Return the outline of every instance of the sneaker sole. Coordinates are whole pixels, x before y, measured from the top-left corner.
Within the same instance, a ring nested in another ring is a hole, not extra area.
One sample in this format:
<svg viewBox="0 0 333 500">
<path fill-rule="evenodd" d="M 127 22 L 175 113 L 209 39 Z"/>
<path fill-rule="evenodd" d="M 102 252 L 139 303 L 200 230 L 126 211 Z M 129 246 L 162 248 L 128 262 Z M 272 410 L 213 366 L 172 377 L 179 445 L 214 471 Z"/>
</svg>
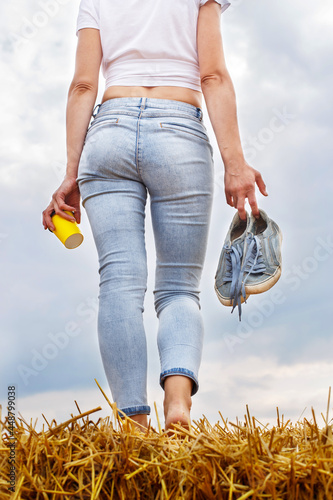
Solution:
<svg viewBox="0 0 333 500">
<path fill-rule="evenodd" d="M 264 292 L 268 290 L 274 286 L 279 279 L 281 275 L 282 270 L 280 266 L 276 271 L 273 276 L 271 276 L 264 281 L 258 284 L 254 285 L 245 285 L 245 290 L 246 294 L 252 295 L 253 294 L 259 294 Z"/>
<path fill-rule="evenodd" d="M 214 288 L 218 298 L 221 303 L 226 306 L 232 307 L 233 303 L 233 299 L 232 299 L 222 296 L 215 284 L 214 287 Z M 246 300 L 248 299 L 249 295 L 247 292 L 246 288 L 245 287 L 246 295 Z M 245 300 L 242 295 L 241 298 L 241 303 L 244 303 L 245 301 Z"/>
</svg>

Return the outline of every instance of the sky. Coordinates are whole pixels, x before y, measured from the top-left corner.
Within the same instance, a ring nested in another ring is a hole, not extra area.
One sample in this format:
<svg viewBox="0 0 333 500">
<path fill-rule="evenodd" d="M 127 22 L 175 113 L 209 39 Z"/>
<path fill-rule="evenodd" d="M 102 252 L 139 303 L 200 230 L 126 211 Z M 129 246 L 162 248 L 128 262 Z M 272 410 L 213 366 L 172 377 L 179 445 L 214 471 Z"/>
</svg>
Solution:
<svg viewBox="0 0 333 500">
<path fill-rule="evenodd" d="M 205 330 L 204 350 L 199 375 L 199 391 L 192 399 L 192 419 L 198 420 L 205 415 L 212 424 L 220 420 L 220 413 L 230 421 L 243 420 L 247 405 L 252 415 L 264 424 L 275 425 L 276 409 L 294 423 L 305 416 L 310 419 L 313 406 L 319 424 L 323 422 L 319 413 L 325 413 L 329 388 L 332 384 L 333 352 L 331 283 L 333 264 L 333 232 L 330 208 L 332 196 L 332 87 L 333 6 L 329 0 L 319 0 L 314 4 L 301 1 L 231 0 L 232 5 L 221 15 L 222 36 L 227 65 L 235 87 L 240 133 L 246 161 L 262 173 L 269 195 L 266 199 L 257 191 L 258 204 L 279 226 L 283 234 L 281 278 L 271 290 L 249 298 L 243 309 L 242 322 L 218 301 L 214 289 L 214 276 L 224 240 L 235 210 L 226 204 L 223 187 L 223 165 L 206 109 L 203 104 L 204 119 L 214 151 L 215 194 L 206 261 L 201 283 L 201 301 Z M 59 240 L 42 226 L 42 213 L 65 174 L 66 148 L 65 115 L 68 89 L 73 75 L 77 39 L 75 33 L 79 0 L 19 0 L 2 5 L 1 28 L 1 85 L 0 186 L 1 325 L 0 400 L 3 420 L 7 410 L 7 387 L 16 385 L 16 415 L 40 430 L 46 419 L 60 423 L 79 413 L 75 401 L 82 412 L 101 406 L 91 417 L 95 421 L 110 414 L 110 407 L 96 384 L 95 378 L 111 401 L 111 395 L 101 360 L 97 336 L 98 286 L 98 258 L 87 216 L 83 207 L 80 227 L 84 237 L 83 245 L 73 250 L 66 249 Z M 153 305 L 154 251 L 153 235 L 147 204 L 146 237 L 149 267 L 144 317 L 148 346 L 148 393 L 152 425 L 157 425 L 154 403 L 163 423 L 163 392 L 159 385 L 160 370 L 156 339 L 158 324 Z M 104 80 L 101 75 L 97 104 L 104 92 Z"/>
</svg>

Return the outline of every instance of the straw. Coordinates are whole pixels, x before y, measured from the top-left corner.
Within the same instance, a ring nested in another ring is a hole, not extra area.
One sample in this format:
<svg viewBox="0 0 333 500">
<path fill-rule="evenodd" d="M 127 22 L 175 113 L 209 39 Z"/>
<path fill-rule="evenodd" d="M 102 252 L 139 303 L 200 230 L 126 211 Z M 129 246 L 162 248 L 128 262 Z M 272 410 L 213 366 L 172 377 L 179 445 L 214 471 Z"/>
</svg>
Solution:
<svg viewBox="0 0 333 500">
<path fill-rule="evenodd" d="M 277 423 L 271 428 L 252 415 L 247 405 L 243 423 L 237 418 L 236 423 L 228 422 L 219 411 L 221 420 L 212 425 L 204 415 L 198 420 L 193 420 L 189 429 L 175 423 L 172 434 L 168 434 L 163 428 L 155 405 L 158 426 L 157 430 L 151 426 L 142 433 L 134 422 L 120 411 L 109 399 L 96 381 L 111 410 L 111 415 L 94 422 L 87 417 L 100 410 L 100 406 L 83 413 L 75 400 L 79 414 L 59 424 L 54 419 L 50 424 L 42 413 L 48 429 L 38 432 L 22 416 L 16 420 L 14 426 L 16 462 L 16 490 L 13 495 L 8 489 L 9 479 L 10 432 L 7 417 L 3 420 L 0 406 L 0 500 L 41 500 L 154 499 L 160 500 L 181 499 L 262 500 L 266 499 L 321 500 L 333 498 L 333 450 L 332 427 L 329 422 L 330 400 L 330 389 L 324 420 L 324 427 L 320 429 L 313 408 L 311 422 L 305 418 L 294 425 L 277 411 Z"/>
</svg>

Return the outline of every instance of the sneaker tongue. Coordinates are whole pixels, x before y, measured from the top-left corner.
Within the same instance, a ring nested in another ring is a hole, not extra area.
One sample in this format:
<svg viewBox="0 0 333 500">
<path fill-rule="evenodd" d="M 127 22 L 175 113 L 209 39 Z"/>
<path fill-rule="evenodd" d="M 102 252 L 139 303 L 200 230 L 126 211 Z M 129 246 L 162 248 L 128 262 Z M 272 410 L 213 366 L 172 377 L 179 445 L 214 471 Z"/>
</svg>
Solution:
<svg viewBox="0 0 333 500">
<path fill-rule="evenodd" d="M 231 240 L 231 244 L 234 246 L 238 244 L 243 244 L 244 238 L 244 234 L 243 232 L 240 236 L 233 240 Z"/>
</svg>

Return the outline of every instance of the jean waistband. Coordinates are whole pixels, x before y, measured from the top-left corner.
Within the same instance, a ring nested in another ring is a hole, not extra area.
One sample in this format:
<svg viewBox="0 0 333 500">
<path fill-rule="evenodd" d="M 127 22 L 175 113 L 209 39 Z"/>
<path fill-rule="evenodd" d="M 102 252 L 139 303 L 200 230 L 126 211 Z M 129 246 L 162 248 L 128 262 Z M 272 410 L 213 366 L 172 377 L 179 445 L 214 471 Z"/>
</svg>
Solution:
<svg viewBox="0 0 333 500">
<path fill-rule="evenodd" d="M 122 98 L 112 98 L 107 100 L 100 104 L 97 104 L 94 109 L 92 115 L 94 117 L 101 112 L 106 112 L 115 108 L 119 109 L 120 107 L 131 108 L 136 108 L 135 111 L 149 110 L 176 110 L 180 112 L 188 114 L 202 120 L 203 114 L 202 109 L 193 105 L 192 104 L 180 101 L 167 99 L 162 99 L 142 97 L 124 97 Z M 98 108 L 96 112 L 94 111 Z"/>
</svg>

